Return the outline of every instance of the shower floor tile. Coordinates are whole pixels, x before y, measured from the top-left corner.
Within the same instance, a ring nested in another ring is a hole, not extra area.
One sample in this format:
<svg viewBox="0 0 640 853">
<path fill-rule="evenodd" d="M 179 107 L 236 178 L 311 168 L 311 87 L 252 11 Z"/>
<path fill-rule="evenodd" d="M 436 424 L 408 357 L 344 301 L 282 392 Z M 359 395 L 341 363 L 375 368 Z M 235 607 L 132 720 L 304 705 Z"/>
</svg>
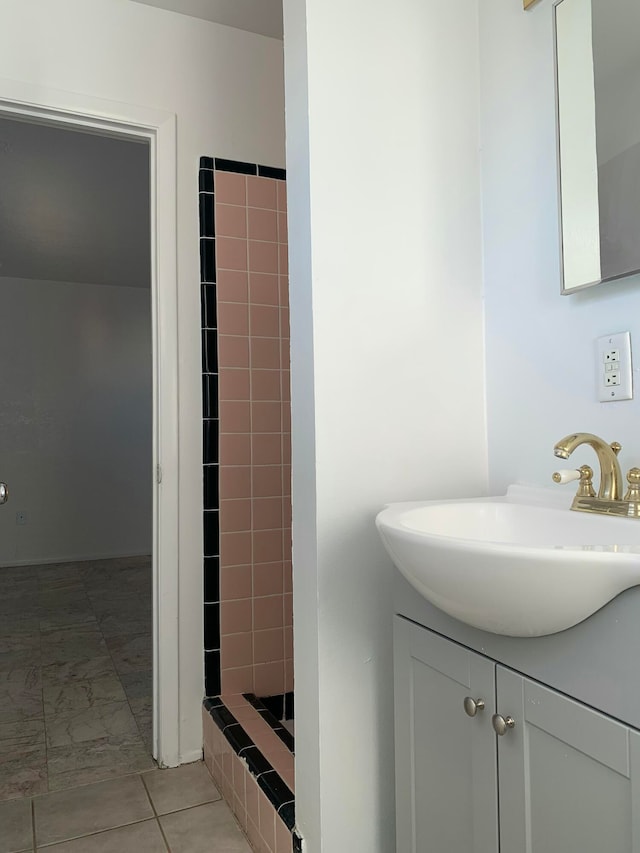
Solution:
<svg viewBox="0 0 640 853">
<path fill-rule="evenodd" d="M 155 765 L 151 756 L 152 714 L 151 558 L 133 558 L 0 569 L 0 801 L 23 798 L 152 769 Z"/>
</svg>

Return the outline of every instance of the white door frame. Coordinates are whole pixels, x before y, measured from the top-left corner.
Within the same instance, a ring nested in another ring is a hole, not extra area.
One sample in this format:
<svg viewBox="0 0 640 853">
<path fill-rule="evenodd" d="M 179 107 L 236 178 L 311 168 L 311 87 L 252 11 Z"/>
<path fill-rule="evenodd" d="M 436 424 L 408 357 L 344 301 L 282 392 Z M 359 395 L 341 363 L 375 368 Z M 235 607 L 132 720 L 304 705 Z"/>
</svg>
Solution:
<svg viewBox="0 0 640 853">
<path fill-rule="evenodd" d="M 178 766 L 180 759 L 178 560 L 178 385 L 176 175 L 176 114 L 0 78 L 0 115 L 14 115 L 37 122 L 84 129 L 102 134 L 148 140 L 150 149 L 151 227 L 151 287 L 153 366 L 153 677 L 153 753 L 161 766 Z"/>
</svg>

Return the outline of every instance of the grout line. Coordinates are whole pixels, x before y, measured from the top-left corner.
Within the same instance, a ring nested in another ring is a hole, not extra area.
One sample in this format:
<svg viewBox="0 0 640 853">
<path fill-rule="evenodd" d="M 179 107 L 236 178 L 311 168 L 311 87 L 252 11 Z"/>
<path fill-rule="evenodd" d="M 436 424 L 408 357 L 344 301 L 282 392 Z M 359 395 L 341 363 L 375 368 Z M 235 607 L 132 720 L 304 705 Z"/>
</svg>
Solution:
<svg viewBox="0 0 640 853">
<path fill-rule="evenodd" d="M 153 819 L 148 817 L 136 820 L 135 820 L 116 826 L 83 835 L 75 836 L 62 840 L 40 845 L 37 851 L 48 850 L 57 846 L 71 842 L 78 841 L 87 838 L 103 835 L 110 832 L 147 822 Z"/>
<path fill-rule="evenodd" d="M 140 774 L 140 778 L 146 793 L 156 821 L 160 831 L 168 853 L 171 853 L 171 849 L 158 815 L 158 814 L 147 786 L 145 781 L 143 777 L 144 774 Z"/>
</svg>

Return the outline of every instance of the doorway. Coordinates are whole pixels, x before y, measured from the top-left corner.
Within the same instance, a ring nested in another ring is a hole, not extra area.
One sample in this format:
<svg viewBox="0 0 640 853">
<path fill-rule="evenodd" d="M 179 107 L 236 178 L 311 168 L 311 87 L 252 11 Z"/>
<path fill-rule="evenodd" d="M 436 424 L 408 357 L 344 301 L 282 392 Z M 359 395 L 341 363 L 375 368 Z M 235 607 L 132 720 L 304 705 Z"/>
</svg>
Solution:
<svg viewBox="0 0 640 853">
<path fill-rule="evenodd" d="M 13 759 L 0 775 L 0 794 L 39 793 L 152 766 L 152 393 L 150 199 L 149 143 L 2 117 L 0 121 L 0 188 L 0 465 L 11 488 L 0 519 L 0 742 L 10 743 Z M 26 742 L 16 739 L 15 724 L 27 725 Z"/>
<path fill-rule="evenodd" d="M 175 766 L 181 761 L 178 686 L 177 566 L 177 359 L 175 246 L 175 116 L 148 109 L 99 101 L 92 98 L 8 83 L 0 107 L 0 117 L 120 140 L 127 140 L 147 149 L 149 161 L 150 237 L 150 301 L 151 383 L 151 448 L 147 495 L 151 490 L 150 537 L 152 557 L 134 553 L 129 542 L 124 565 L 120 557 L 113 557 L 114 563 L 100 566 L 103 576 L 120 574 L 120 593 L 130 584 L 130 601 L 135 597 L 136 584 L 146 572 L 151 590 L 151 641 L 145 650 L 153 669 L 151 701 L 146 707 L 146 727 L 147 755 L 154 754 L 160 766 Z M 32 562 L 31 580 L 24 571 L 28 554 L 12 571 L 23 570 L 20 579 L 36 591 L 41 579 L 52 576 L 63 585 L 64 571 L 74 581 L 67 590 L 90 573 L 86 561 L 74 554 L 64 563 Z M 2 471 L 0 479 L 9 481 L 9 500 L 0 510 L 23 529 L 19 533 L 24 544 L 30 521 L 29 513 L 12 500 L 16 490 Z M 98 603 L 100 596 L 99 582 L 87 596 Z M 148 711 L 153 704 L 153 726 Z M 118 493 L 108 497 L 117 504 Z M 40 688 L 37 681 L 30 686 L 36 691 Z"/>
</svg>

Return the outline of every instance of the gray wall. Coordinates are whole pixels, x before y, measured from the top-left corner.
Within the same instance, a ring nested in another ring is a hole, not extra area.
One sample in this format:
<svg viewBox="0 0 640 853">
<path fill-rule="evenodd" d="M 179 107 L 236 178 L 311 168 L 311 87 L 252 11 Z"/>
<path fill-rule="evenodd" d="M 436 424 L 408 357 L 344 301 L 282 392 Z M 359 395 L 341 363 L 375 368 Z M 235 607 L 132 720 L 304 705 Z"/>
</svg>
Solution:
<svg viewBox="0 0 640 853">
<path fill-rule="evenodd" d="M 151 553 L 152 481 L 151 477 L 152 381 L 150 298 L 149 289 L 0 278 L 0 478 L 10 485 L 10 501 L 0 509 L 0 565 Z M 15 524 L 18 510 L 27 513 L 26 525 Z"/>
</svg>

